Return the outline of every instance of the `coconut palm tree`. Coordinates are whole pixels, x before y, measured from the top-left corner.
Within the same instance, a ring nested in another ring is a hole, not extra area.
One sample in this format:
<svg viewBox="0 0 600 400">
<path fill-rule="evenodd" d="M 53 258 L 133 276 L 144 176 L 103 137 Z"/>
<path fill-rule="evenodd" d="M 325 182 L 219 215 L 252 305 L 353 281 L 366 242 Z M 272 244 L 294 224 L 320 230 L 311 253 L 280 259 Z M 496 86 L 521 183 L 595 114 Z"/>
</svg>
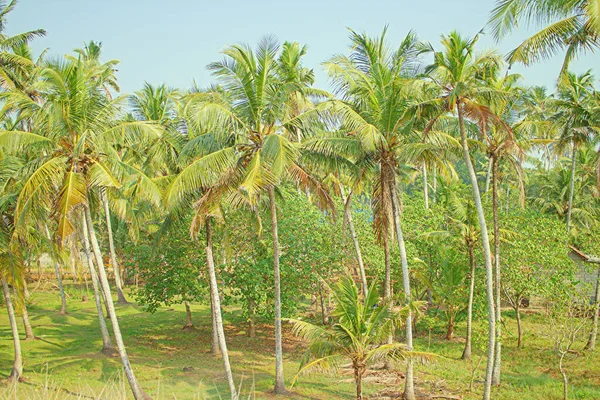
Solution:
<svg viewBox="0 0 600 400">
<path fill-rule="evenodd" d="M 309 346 L 294 380 L 302 373 L 314 369 L 340 369 L 345 362 L 351 362 L 356 389 L 356 400 L 362 400 L 362 378 L 370 366 L 381 361 L 399 362 L 409 358 L 432 359 L 432 354 L 412 352 L 402 343 L 385 343 L 394 326 L 403 322 L 403 314 L 407 313 L 406 307 L 400 310 L 393 310 L 390 302 L 381 300 L 374 281 L 364 297 L 364 301 L 360 298 L 356 285 L 351 277 L 344 277 L 331 289 L 336 304 L 331 316 L 337 320 L 329 327 L 318 326 L 302 320 L 290 319 L 295 334 L 309 341 Z"/>
<path fill-rule="evenodd" d="M 42 29 L 33 30 L 11 36 L 7 36 L 4 32 L 7 24 L 7 16 L 17 7 L 17 0 L 13 0 L 8 4 L 4 1 L 0 1 L 0 67 L 0 86 L 7 80 L 11 80 L 11 72 L 23 67 L 28 68 L 31 64 L 31 60 L 13 51 L 14 49 L 26 44 L 36 38 L 45 36 L 46 32 Z"/>
<path fill-rule="evenodd" d="M 324 64 L 342 100 L 326 100 L 317 105 L 314 112 L 320 120 L 326 120 L 330 126 L 339 127 L 343 135 L 335 134 L 315 138 L 306 143 L 306 147 L 312 152 L 328 157 L 344 157 L 359 165 L 370 166 L 371 173 L 367 175 L 372 181 L 372 204 L 374 216 L 374 228 L 378 238 L 386 250 L 386 260 L 389 260 L 389 241 L 395 238 L 400 252 L 405 305 L 411 304 L 410 276 L 400 216 L 400 202 L 398 196 L 398 168 L 408 161 L 402 156 L 406 146 L 414 140 L 412 119 L 414 115 L 408 115 L 409 97 L 421 89 L 413 84 L 417 66 L 417 38 L 411 32 L 393 52 L 385 45 L 385 30 L 379 38 L 373 38 L 351 31 L 350 38 L 352 43 L 350 56 L 337 56 Z M 413 364 L 409 357 L 407 361 L 407 375 L 404 396 L 414 400 Z M 412 314 L 408 312 L 406 324 L 406 346 L 412 351 Z M 388 280 L 385 287 L 391 286 Z"/>
<path fill-rule="evenodd" d="M 564 78 L 571 61 L 581 54 L 587 52 L 594 52 L 600 44 L 600 7 L 595 0 L 496 0 L 495 8 L 491 11 L 489 23 L 494 37 L 498 40 L 505 36 L 513 30 L 520 24 L 525 24 L 538 26 L 542 29 L 527 39 L 507 55 L 509 63 L 522 63 L 526 65 L 551 58 L 555 54 L 565 51 L 565 55 L 560 74 Z"/>
<path fill-rule="evenodd" d="M 207 133 L 190 142 L 182 151 L 182 155 L 191 156 L 191 161 L 173 180 L 168 189 L 166 199 L 168 205 L 175 205 L 191 194 L 206 189 L 196 205 L 201 214 L 226 197 L 235 205 L 247 200 L 252 206 L 258 205 L 261 195 L 268 195 L 273 243 L 274 283 L 275 345 L 276 371 L 275 393 L 285 393 L 282 347 L 279 250 L 277 215 L 277 186 L 286 182 L 292 182 L 313 193 L 315 202 L 322 208 L 332 207 L 332 202 L 324 186 L 303 167 L 297 143 L 289 139 L 292 130 L 303 129 L 299 116 L 290 113 L 290 98 L 296 96 L 299 90 L 310 85 L 312 80 L 289 80 L 289 75 L 284 68 L 286 49 L 294 45 L 286 42 L 281 46 L 270 36 L 261 41 L 254 52 L 249 46 L 233 45 L 224 50 L 225 59 L 208 65 L 221 86 L 204 92 L 192 93 L 185 111 L 194 118 L 189 122 L 193 128 Z"/>
<path fill-rule="evenodd" d="M 34 112 L 34 128 L 39 134 L 29 134 L 43 137 L 46 141 L 42 147 L 34 170 L 24 183 L 16 204 L 15 217 L 16 234 L 21 235 L 32 221 L 47 220 L 49 215 L 55 217 L 57 228 L 55 233 L 58 244 L 62 244 L 75 232 L 74 213 L 75 208 L 83 207 L 93 252 L 97 263 L 100 281 L 111 321 L 116 344 L 129 382 L 136 399 L 148 398 L 141 388 L 134 375 L 123 342 L 108 283 L 104 266 L 91 215 L 91 201 L 102 188 L 119 186 L 119 175 L 123 175 L 123 170 L 120 166 L 118 154 L 113 146 L 119 143 L 132 143 L 150 136 L 156 136 L 161 133 L 156 126 L 143 122 L 119 122 L 119 104 L 123 99 L 110 100 L 95 72 L 102 73 L 102 69 L 78 60 L 49 62 L 40 75 L 44 85 L 43 97 L 47 100 L 42 104 L 34 104 L 18 96 L 5 96 L 5 102 L 16 105 L 25 101 Z M 23 132 L 17 131 L 12 133 L 16 137 L 24 137 Z"/>
<path fill-rule="evenodd" d="M 439 96 L 431 101 L 425 102 L 424 106 L 437 107 L 440 116 L 454 112 L 458 118 L 458 125 L 463 155 L 470 181 L 478 217 L 483 248 L 486 274 L 486 293 L 488 304 L 488 324 L 489 328 L 488 347 L 488 359 L 484 389 L 484 400 L 488 400 L 490 396 L 494 358 L 495 338 L 496 334 L 493 269 L 488 230 L 475 170 L 472 163 L 465 122 L 465 118 L 477 124 L 480 134 L 484 135 L 490 125 L 496 125 L 510 131 L 510 127 L 483 102 L 489 103 L 495 98 L 502 98 L 504 93 L 488 85 L 484 79 L 499 68 L 500 58 L 494 53 L 475 54 L 475 45 L 480 35 L 470 39 L 465 39 L 455 32 L 449 34 L 442 37 L 443 51 L 435 51 L 431 45 L 425 45 L 424 51 L 433 53 L 434 62 L 425 69 L 432 82 L 439 85 Z"/>
</svg>

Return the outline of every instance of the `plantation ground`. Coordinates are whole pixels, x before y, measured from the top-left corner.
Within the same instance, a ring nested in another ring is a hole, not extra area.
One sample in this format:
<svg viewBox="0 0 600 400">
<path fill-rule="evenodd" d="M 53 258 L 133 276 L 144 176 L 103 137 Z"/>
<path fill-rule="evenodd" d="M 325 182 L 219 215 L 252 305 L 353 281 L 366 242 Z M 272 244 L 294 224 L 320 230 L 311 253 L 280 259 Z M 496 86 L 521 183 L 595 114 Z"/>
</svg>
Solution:
<svg viewBox="0 0 600 400">
<path fill-rule="evenodd" d="M 93 297 L 86 302 L 80 301 L 84 292 L 69 287 L 69 315 L 59 316 L 59 294 L 48 285 L 32 293 L 29 310 L 35 332 L 39 339 L 31 342 L 22 341 L 25 366 L 25 379 L 16 389 L 4 381 L 0 389 L 0 398 L 35 399 L 100 398 L 131 398 L 118 359 L 100 354 L 101 342 Z M 186 315 L 183 306 L 162 307 L 156 314 L 146 314 L 140 306 L 132 305 L 116 306 L 124 337 L 136 373 L 143 387 L 155 399 L 186 399 L 227 398 L 228 390 L 223 378 L 221 360 L 210 356 L 210 315 L 208 306 L 192 305 L 195 330 L 181 330 Z M 506 311 L 504 331 L 506 335 L 503 356 L 503 384 L 494 390 L 494 398 L 545 400 L 562 398 L 562 384 L 557 370 L 548 327 L 539 315 L 524 315 L 525 332 L 524 349 L 516 350 L 516 325 L 513 313 Z M 468 391 L 472 373 L 471 363 L 459 360 L 462 350 L 461 338 L 450 342 L 443 339 L 444 328 L 440 325 L 430 332 L 419 332 L 416 343 L 418 350 L 429 350 L 442 356 L 436 363 L 417 367 L 416 388 L 424 397 L 448 395 L 466 399 L 480 399 L 480 382 L 485 371 L 485 358 L 475 374 L 474 392 Z M 270 392 L 274 378 L 273 345 L 271 326 L 265 325 L 258 326 L 256 338 L 246 337 L 245 326 L 237 309 L 227 309 L 225 314 L 226 332 L 236 379 L 242 388 L 243 398 L 274 398 Z M 346 399 L 355 396 L 351 375 L 335 375 L 317 373 L 301 376 L 289 397 L 295 399 Z M 572 399 L 600 399 L 600 351 L 592 355 L 571 354 L 566 364 L 570 377 Z M 369 398 L 396 397 L 401 389 L 403 375 L 399 372 L 376 371 L 367 376 L 363 385 Z M 12 364 L 12 341 L 6 312 L 2 312 L 0 319 L 0 376 L 7 377 Z M 285 372 L 289 382 L 297 370 L 304 345 L 287 332 L 285 340 Z M 464 326 L 458 324 L 457 335 L 464 334 Z M 479 353 L 475 353 L 473 363 L 477 364 Z M 582 349 L 584 343 L 577 343 L 576 350 Z"/>
</svg>

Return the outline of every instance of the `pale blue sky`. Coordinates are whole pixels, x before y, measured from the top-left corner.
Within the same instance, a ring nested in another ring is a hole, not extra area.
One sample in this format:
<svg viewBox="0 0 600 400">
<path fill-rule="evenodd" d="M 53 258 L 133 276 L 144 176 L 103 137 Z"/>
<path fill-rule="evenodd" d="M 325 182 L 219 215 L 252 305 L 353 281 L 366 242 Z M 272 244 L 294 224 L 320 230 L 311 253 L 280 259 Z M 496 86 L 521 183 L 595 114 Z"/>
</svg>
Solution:
<svg viewBox="0 0 600 400">
<path fill-rule="evenodd" d="M 33 46 L 36 52 L 48 47 L 51 55 L 63 55 L 91 40 L 101 41 L 103 45 L 104 59 L 120 59 L 118 78 L 123 92 L 131 92 L 140 88 L 145 80 L 154 84 L 165 82 L 172 87 L 189 88 L 194 78 L 201 87 L 209 85 L 211 78 L 205 67 L 210 62 L 220 59 L 219 52 L 227 45 L 238 42 L 254 44 L 264 35 L 273 34 L 281 41 L 297 41 L 308 46 L 305 65 L 315 70 L 318 87 L 327 88 L 327 80 L 319 64 L 335 54 L 347 52 L 349 42 L 347 27 L 377 36 L 388 23 L 388 43 L 396 47 L 409 30 L 415 30 L 421 39 L 433 42 L 436 48 L 440 35 L 455 29 L 469 37 L 483 28 L 494 4 L 494 0 L 424 0 L 420 1 L 398 0 L 374 0 L 368 1 L 346 0 L 299 0 L 295 1 L 255 0 L 196 1 L 188 0 L 20 0 L 16 10 L 9 16 L 7 33 L 15 33 L 37 28 L 47 29 L 47 36 L 34 42 Z M 562 60 L 557 56 L 554 60 L 526 68 L 518 65 L 512 71 L 524 74 L 526 84 L 553 86 Z M 529 32 L 524 28 L 496 45 L 488 35 L 480 41 L 480 49 L 496 47 L 504 54 L 516 46 Z M 580 72 L 592 68 L 598 72 L 600 65 L 600 55 L 587 55 L 573 64 L 573 70 Z"/>
</svg>

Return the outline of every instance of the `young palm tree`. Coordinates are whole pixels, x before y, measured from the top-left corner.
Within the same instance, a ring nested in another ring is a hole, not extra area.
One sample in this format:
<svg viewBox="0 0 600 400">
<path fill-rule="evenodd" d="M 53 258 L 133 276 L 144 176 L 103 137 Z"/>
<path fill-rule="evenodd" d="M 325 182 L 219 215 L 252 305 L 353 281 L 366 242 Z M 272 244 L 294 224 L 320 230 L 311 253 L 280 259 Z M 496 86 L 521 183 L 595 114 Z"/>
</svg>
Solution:
<svg viewBox="0 0 600 400">
<path fill-rule="evenodd" d="M 350 362 L 354 373 L 357 400 L 362 400 L 362 378 L 370 366 L 381 361 L 399 362 L 411 358 L 432 359 L 432 354 L 411 352 L 403 343 L 385 343 L 394 326 L 403 322 L 402 316 L 407 313 L 407 309 L 393 310 L 390 302 L 381 301 L 374 281 L 364 297 L 364 301 L 360 298 L 356 285 L 351 277 L 344 277 L 331 289 L 336 304 L 331 316 L 337 320 L 329 327 L 318 326 L 305 321 L 294 319 L 289 320 L 293 325 L 293 333 L 309 341 L 309 346 L 294 380 L 302 373 L 311 369 L 340 369 L 345 362 Z"/>
<path fill-rule="evenodd" d="M 337 56 L 324 64 L 342 100 L 328 100 L 317 105 L 315 114 L 322 120 L 326 120 L 332 126 L 340 126 L 344 135 L 335 134 L 313 139 L 305 144 L 311 152 L 330 157 L 345 157 L 358 164 L 371 165 L 373 184 L 372 204 L 374 216 L 374 227 L 378 238 L 386 250 L 386 261 L 389 250 L 389 241 L 395 238 L 400 252 L 405 305 L 411 304 L 410 276 L 403 233 L 400 218 L 400 207 L 397 169 L 407 161 L 403 156 L 407 145 L 413 141 L 411 116 L 407 113 L 409 96 L 417 92 L 419 87 L 413 86 L 417 63 L 416 37 L 412 32 L 405 38 L 397 50 L 391 51 L 385 46 L 385 30 L 380 38 L 370 38 L 366 35 L 351 32 L 352 50 L 350 56 Z M 414 400 L 413 367 L 410 357 L 407 362 L 405 397 Z M 412 316 L 409 310 L 406 323 L 406 346 L 412 351 Z"/>
<path fill-rule="evenodd" d="M 479 34 L 468 41 L 455 32 L 441 38 L 444 51 L 436 52 L 430 44 L 424 50 L 434 54 L 434 62 L 426 68 L 426 73 L 431 76 L 433 82 L 439 84 L 440 93 L 439 97 L 425 104 L 438 107 L 440 115 L 448 113 L 456 113 L 464 159 L 470 180 L 479 222 L 486 270 L 486 293 L 488 304 L 488 321 L 489 327 L 488 350 L 488 359 L 484 389 L 484 400 L 490 399 L 496 331 L 493 270 L 493 266 L 487 225 L 476 174 L 471 157 L 465 123 L 465 118 L 476 122 L 482 136 L 491 124 L 500 126 L 510 132 L 510 128 L 488 107 L 480 102 L 504 96 L 502 92 L 488 85 L 483 79 L 498 68 L 501 59 L 494 53 L 475 55 L 474 50 Z"/>
<path fill-rule="evenodd" d="M 596 0 L 496 0 L 496 5 L 491 13 L 489 23 L 494 37 L 498 40 L 505 36 L 522 23 L 536 25 L 543 28 L 523 42 L 507 56 L 509 63 L 522 63 L 526 65 L 539 61 L 546 60 L 559 52 L 566 51 L 560 75 L 564 76 L 568 70 L 570 62 L 582 53 L 593 52 L 600 44 L 600 7 Z"/>
<path fill-rule="evenodd" d="M 185 112 L 193 115 L 192 128 L 209 133 L 200 136 L 183 151 L 189 151 L 192 160 L 173 181 L 168 188 L 167 204 L 175 204 L 192 193 L 196 193 L 203 188 L 208 188 L 197 205 L 200 212 L 207 211 L 225 197 L 238 196 L 240 190 L 253 207 L 257 205 L 261 194 L 267 194 L 269 201 L 273 247 L 276 380 L 275 393 L 285 393 L 281 323 L 281 283 L 279 262 L 280 254 L 278 235 L 276 190 L 278 185 L 290 181 L 315 194 L 314 200 L 321 208 L 332 207 L 332 202 L 324 186 L 302 166 L 297 143 L 289 139 L 291 129 L 302 129 L 299 116 L 288 118 L 291 98 L 311 83 L 310 79 L 289 80 L 289 75 L 284 68 L 286 49 L 294 44 L 285 43 L 278 58 L 280 46 L 273 38 L 268 37 L 261 41 L 255 52 L 247 46 L 235 45 L 227 48 L 224 52 L 225 58 L 220 62 L 210 64 L 209 68 L 222 87 L 193 94 Z"/>
</svg>

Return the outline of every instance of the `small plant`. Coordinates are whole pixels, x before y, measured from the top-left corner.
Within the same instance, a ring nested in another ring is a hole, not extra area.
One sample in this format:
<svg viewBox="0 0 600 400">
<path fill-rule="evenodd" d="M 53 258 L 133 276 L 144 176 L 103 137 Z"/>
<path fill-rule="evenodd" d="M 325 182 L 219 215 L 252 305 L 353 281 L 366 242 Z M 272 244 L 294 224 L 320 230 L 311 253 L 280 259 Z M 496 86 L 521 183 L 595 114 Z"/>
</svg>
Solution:
<svg viewBox="0 0 600 400">
<path fill-rule="evenodd" d="M 407 350 L 406 345 L 399 343 L 386 343 L 394 327 L 403 321 L 407 310 L 402 308 L 399 312 L 392 310 L 390 303 L 381 300 L 373 282 L 365 295 L 364 302 L 359 298 L 358 290 L 355 283 L 349 276 L 338 282 L 332 289 L 335 305 L 332 313 L 333 325 L 326 327 L 318 326 L 301 320 L 289 319 L 293 326 L 294 334 L 308 340 L 310 344 L 301 364 L 300 368 L 293 381 L 295 382 L 300 373 L 313 369 L 331 370 L 340 368 L 344 362 L 350 361 L 354 374 L 357 400 L 362 400 L 362 378 L 370 365 L 382 361 L 400 362 L 409 358 L 418 358 L 422 360 L 430 360 L 435 356 L 430 353 L 421 353 Z"/>
</svg>

